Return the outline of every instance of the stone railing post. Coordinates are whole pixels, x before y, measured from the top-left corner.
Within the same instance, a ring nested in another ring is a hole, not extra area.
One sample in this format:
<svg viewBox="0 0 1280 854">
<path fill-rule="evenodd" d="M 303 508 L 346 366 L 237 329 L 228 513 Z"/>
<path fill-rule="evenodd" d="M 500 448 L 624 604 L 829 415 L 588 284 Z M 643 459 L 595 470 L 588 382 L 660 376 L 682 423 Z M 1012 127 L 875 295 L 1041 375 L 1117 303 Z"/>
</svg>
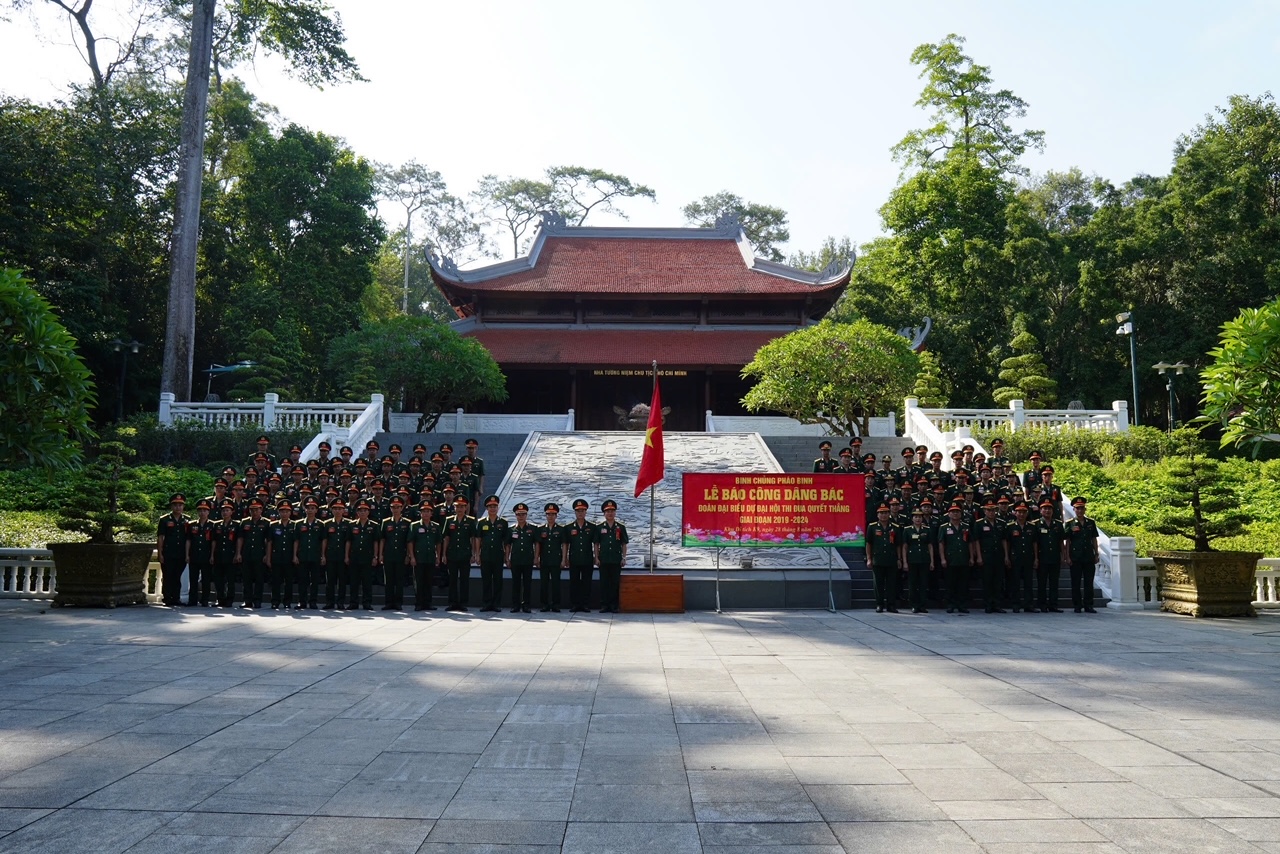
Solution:
<svg viewBox="0 0 1280 854">
<path fill-rule="evenodd" d="M 712 410 L 705 410 L 705 431 L 709 433 L 715 433 L 715 428 L 714 419 Z"/>
<path fill-rule="evenodd" d="M 575 423 L 575 412 L 574 408 L 568 408 L 566 430 L 572 432 L 576 430 Z"/>
<path fill-rule="evenodd" d="M 276 404 L 280 401 L 277 393 L 269 392 L 264 395 L 264 400 L 262 412 L 262 429 L 269 430 L 274 428 L 276 423 Z"/>
<path fill-rule="evenodd" d="M 176 394 L 168 392 L 162 392 L 160 395 L 158 415 L 158 423 L 165 426 L 172 426 L 173 420 L 172 409 L 172 405 L 176 400 Z"/>
<path fill-rule="evenodd" d="M 1011 431 L 1015 433 L 1022 429 L 1025 423 L 1025 412 L 1024 401 L 1020 399 L 1014 399 L 1009 402 Z"/>
<path fill-rule="evenodd" d="M 383 394 L 379 393 L 371 393 L 370 404 L 377 407 L 377 419 L 378 429 L 380 430 L 384 427 L 386 414 L 385 407 L 385 399 Z"/>
<path fill-rule="evenodd" d="M 1128 400 L 1119 400 L 1112 403 L 1112 408 L 1116 415 L 1116 432 L 1121 433 L 1127 432 L 1129 428 Z"/>
<path fill-rule="evenodd" d="M 1109 608 L 1124 610 L 1141 610 L 1145 607 L 1138 597 L 1138 581 L 1136 557 L 1136 540 L 1131 537 L 1111 537 L 1109 540 L 1112 564 L 1111 569 L 1111 599 L 1108 604 Z"/>
</svg>

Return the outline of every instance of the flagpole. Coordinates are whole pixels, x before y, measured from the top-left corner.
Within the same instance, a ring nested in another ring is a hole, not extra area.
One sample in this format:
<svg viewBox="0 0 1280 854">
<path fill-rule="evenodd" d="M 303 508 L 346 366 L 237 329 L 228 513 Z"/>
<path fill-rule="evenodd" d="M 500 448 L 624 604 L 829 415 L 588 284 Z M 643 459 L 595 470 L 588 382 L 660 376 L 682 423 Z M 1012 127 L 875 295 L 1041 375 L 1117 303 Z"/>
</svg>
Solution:
<svg viewBox="0 0 1280 854">
<path fill-rule="evenodd" d="M 649 546 L 648 567 L 651 574 L 655 570 L 654 560 L 655 499 L 655 495 L 656 483 L 650 485 L 650 515 Z M 657 385 L 657 364 L 656 359 L 652 361 L 653 371 L 653 391 L 656 391 Z M 661 418 L 661 413 L 658 413 L 658 417 Z M 649 417 L 653 417 L 652 411 Z M 651 392 L 651 401 L 653 396 Z"/>
</svg>

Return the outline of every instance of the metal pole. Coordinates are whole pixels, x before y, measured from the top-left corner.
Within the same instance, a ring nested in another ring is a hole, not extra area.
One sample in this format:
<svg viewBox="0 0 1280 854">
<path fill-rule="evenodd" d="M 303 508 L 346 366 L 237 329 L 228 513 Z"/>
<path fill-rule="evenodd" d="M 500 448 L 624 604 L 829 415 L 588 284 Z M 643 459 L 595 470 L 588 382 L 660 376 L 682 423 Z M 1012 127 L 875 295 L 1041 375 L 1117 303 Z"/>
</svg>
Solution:
<svg viewBox="0 0 1280 854">
<path fill-rule="evenodd" d="M 655 517 L 655 492 L 656 484 L 650 485 L 650 514 L 649 545 L 649 570 L 652 574 L 655 568 L 654 561 Z M 652 363 L 653 369 L 653 390 L 651 390 L 651 402 L 653 398 L 652 391 L 656 391 L 657 387 L 657 363 L 654 359 Z M 661 418 L 661 413 L 658 413 L 658 417 Z M 653 417 L 652 411 L 649 418 Z"/>
<path fill-rule="evenodd" d="M 1173 373 L 1167 374 L 1167 389 L 1169 401 L 1169 432 L 1172 433 L 1176 426 L 1175 419 L 1175 402 L 1173 388 Z"/>
<path fill-rule="evenodd" d="M 720 558 L 721 550 L 718 546 L 715 550 L 716 559 L 715 572 L 715 590 L 716 610 L 717 614 L 722 612 L 721 606 L 720 589 Z"/>
<path fill-rule="evenodd" d="M 1138 426 L 1140 422 L 1138 391 L 1138 378 L 1136 362 L 1136 327 L 1131 314 L 1130 321 L 1130 332 L 1129 337 L 1131 356 L 1131 364 L 1133 395 L 1133 412 L 1132 414 L 1134 426 Z"/>
</svg>

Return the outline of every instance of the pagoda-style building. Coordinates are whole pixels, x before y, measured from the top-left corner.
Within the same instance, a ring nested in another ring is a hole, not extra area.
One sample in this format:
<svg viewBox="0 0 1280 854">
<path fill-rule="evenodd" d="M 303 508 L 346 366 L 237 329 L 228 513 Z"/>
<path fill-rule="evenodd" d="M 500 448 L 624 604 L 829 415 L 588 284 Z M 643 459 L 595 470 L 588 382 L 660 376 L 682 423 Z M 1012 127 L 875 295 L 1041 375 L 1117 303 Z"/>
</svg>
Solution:
<svg viewBox="0 0 1280 854">
<path fill-rule="evenodd" d="M 832 306 L 849 282 L 850 266 L 814 273 L 755 257 L 737 220 L 722 221 L 712 228 L 569 227 L 558 217 L 545 215 L 527 256 L 475 269 L 460 270 L 448 259 L 430 258 L 434 280 L 460 318 L 452 324 L 460 334 L 479 340 L 507 375 L 508 400 L 486 411 L 521 413 L 562 413 L 574 408 L 578 430 L 620 429 L 615 407 L 626 410 L 651 398 L 651 363 L 657 359 L 668 430 L 703 430 L 706 409 L 722 415 L 743 414 L 741 400 L 751 385 L 739 375 L 761 345 L 820 319 Z"/>
</svg>

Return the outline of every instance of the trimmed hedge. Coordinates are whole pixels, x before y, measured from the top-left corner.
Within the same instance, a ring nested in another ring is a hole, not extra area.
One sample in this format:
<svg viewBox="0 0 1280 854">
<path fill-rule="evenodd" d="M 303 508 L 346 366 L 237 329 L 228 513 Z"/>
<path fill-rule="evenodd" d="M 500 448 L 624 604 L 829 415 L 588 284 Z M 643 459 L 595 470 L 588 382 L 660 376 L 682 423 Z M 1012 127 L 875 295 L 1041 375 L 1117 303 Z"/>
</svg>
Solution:
<svg viewBox="0 0 1280 854">
<path fill-rule="evenodd" d="M 1080 429 L 1029 428 L 1013 433 L 1007 429 L 975 431 L 974 438 L 990 451 L 990 441 L 999 436 L 1005 443 L 1005 455 L 1015 462 L 1015 466 L 1022 468 L 1033 450 L 1039 450 L 1056 465 L 1059 460 L 1081 460 L 1103 465 L 1129 459 L 1135 459 L 1154 462 L 1166 456 L 1171 450 L 1170 438 L 1166 432 L 1152 427 L 1136 426 L 1122 434 Z"/>
<path fill-rule="evenodd" d="M 304 447 L 317 435 L 318 426 L 294 430 L 274 430 L 264 431 L 257 427 L 229 429 L 183 420 L 169 428 L 158 424 L 154 414 L 141 413 L 123 424 L 138 431 L 128 442 L 138 453 L 138 463 L 196 467 L 213 473 L 229 464 L 240 470 L 245 469 L 249 457 L 256 449 L 255 440 L 260 434 L 270 437 L 272 453 L 283 458 L 291 445 L 298 444 Z"/>
</svg>

